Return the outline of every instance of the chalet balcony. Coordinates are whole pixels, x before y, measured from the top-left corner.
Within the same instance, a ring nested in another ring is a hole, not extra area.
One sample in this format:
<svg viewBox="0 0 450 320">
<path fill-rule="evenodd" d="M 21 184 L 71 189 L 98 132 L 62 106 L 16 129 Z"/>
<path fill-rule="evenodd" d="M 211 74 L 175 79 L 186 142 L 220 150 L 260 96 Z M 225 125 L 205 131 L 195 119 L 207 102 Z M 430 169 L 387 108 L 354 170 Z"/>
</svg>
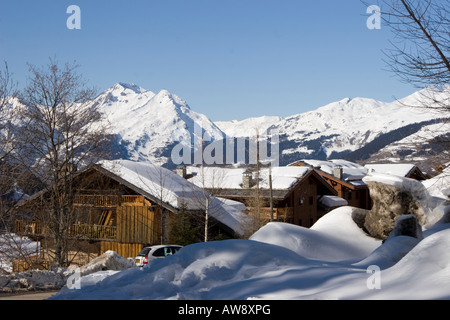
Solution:
<svg viewBox="0 0 450 320">
<path fill-rule="evenodd" d="M 76 223 L 70 227 L 68 234 L 70 239 L 99 241 L 115 241 L 117 233 L 115 226 L 92 225 L 84 223 Z M 31 238 L 42 238 L 51 236 L 51 232 L 50 229 L 39 222 L 26 220 L 15 220 L 15 233 L 23 236 L 27 236 Z"/>
<path fill-rule="evenodd" d="M 91 194 L 76 194 L 74 200 L 74 206 L 102 207 L 114 207 L 122 205 L 143 205 L 145 201 L 143 195 L 111 195 L 97 194 L 99 195 Z"/>
<path fill-rule="evenodd" d="M 285 207 L 287 208 L 274 208 L 273 211 L 273 215 L 274 221 L 284 222 L 289 221 L 292 219 L 293 215 L 293 208 L 289 207 Z M 271 212 L 270 208 L 266 207 L 261 207 L 259 213 L 255 213 L 255 209 L 252 207 L 248 207 L 248 214 L 253 217 L 256 218 L 268 221 L 270 221 L 271 217 Z"/>
</svg>

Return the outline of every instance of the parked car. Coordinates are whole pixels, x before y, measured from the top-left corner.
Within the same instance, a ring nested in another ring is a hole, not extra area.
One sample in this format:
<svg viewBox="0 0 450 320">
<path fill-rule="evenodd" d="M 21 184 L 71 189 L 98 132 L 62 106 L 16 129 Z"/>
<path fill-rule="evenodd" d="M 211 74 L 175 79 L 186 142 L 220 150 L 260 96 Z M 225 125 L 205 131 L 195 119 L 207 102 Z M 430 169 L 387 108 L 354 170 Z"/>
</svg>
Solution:
<svg viewBox="0 0 450 320">
<path fill-rule="evenodd" d="M 178 245 L 154 245 L 156 246 L 151 246 L 143 248 L 138 254 L 135 259 L 135 262 L 137 266 L 141 267 L 145 265 L 150 261 L 159 258 L 163 258 L 167 256 L 172 255 L 179 251 L 183 247 Z"/>
</svg>

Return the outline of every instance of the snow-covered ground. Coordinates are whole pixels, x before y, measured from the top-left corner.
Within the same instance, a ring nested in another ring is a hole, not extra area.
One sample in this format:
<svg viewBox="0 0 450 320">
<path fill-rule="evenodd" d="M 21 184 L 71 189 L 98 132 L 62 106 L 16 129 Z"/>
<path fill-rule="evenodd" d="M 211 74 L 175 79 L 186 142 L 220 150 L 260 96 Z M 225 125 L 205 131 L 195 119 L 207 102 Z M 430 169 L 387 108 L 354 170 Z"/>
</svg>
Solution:
<svg viewBox="0 0 450 320">
<path fill-rule="evenodd" d="M 369 179 L 395 185 L 406 190 L 423 193 L 430 218 L 419 239 L 401 235 L 389 238 L 383 242 L 367 235 L 356 223 L 361 218 L 362 210 L 347 206 L 341 207 L 332 211 L 319 220 L 310 229 L 290 224 L 277 222 L 267 224 L 246 240 L 229 240 L 194 244 L 184 247 L 175 255 L 152 261 L 143 268 L 139 268 L 114 252 L 108 252 L 84 267 L 66 274 L 68 286 L 63 287 L 60 292 L 50 299 L 116 300 L 138 299 L 195 300 L 249 300 L 343 299 L 450 299 L 450 203 L 445 201 L 450 184 L 448 168 L 442 175 L 424 182 L 427 192 L 419 182 L 399 177 L 388 177 L 382 174 L 372 174 Z M 51 276 L 46 272 L 25 274 L 27 282 L 40 283 Z M 4 275 L 3 282 L 22 281 L 21 279 L 7 279 Z"/>
<path fill-rule="evenodd" d="M 406 236 L 391 237 L 383 243 L 368 236 L 357 226 L 352 217 L 356 211 L 350 207 L 341 207 L 324 216 L 310 229 L 283 223 L 270 223 L 258 231 L 248 240 L 231 240 L 194 244 L 185 247 L 175 255 L 152 262 L 144 268 L 132 268 L 119 272 L 95 273 L 81 280 L 81 289 L 73 290 L 64 287 L 53 299 L 179 299 L 226 300 L 261 299 L 265 300 L 306 299 L 450 299 L 450 223 L 439 222 L 429 229 L 424 231 L 422 240 Z"/>
</svg>

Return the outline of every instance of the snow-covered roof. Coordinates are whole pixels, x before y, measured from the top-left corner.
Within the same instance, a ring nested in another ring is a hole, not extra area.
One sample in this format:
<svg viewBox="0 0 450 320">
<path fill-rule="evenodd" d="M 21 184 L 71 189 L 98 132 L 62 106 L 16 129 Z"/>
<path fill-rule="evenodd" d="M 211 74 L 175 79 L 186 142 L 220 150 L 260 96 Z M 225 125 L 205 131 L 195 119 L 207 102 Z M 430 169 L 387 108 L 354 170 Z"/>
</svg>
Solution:
<svg viewBox="0 0 450 320">
<path fill-rule="evenodd" d="M 392 163 L 388 164 L 366 164 L 365 167 L 369 170 L 367 171 L 373 172 L 393 175 L 397 176 L 406 177 L 416 166 L 413 164 L 407 164 Z"/>
<path fill-rule="evenodd" d="M 368 170 L 364 167 L 360 165 L 346 160 L 340 159 L 335 159 L 326 161 L 324 160 L 320 160 L 306 159 L 301 161 L 306 164 L 312 166 L 328 174 L 333 175 L 335 167 L 341 167 L 343 170 L 343 180 L 348 181 L 356 181 L 361 180 L 366 175 Z"/>
<path fill-rule="evenodd" d="M 246 171 L 246 168 L 232 168 L 210 167 L 198 168 L 200 167 L 188 167 L 187 169 L 188 173 L 193 174 L 193 177 L 189 179 L 191 182 L 200 187 L 204 187 L 210 189 L 241 189 L 242 187 L 243 176 Z M 272 189 L 277 190 L 286 190 L 292 187 L 308 173 L 309 169 L 306 167 L 274 167 L 271 169 L 272 179 Z M 260 183 L 260 188 L 265 189 L 269 189 L 269 168 L 262 168 L 259 173 Z M 256 173 L 253 173 L 253 178 L 256 178 Z"/>
<path fill-rule="evenodd" d="M 115 160 L 113 161 L 102 161 L 98 163 L 100 167 L 118 177 L 139 190 L 145 195 L 160 200 L 174 208 L 179 210 L 184 204 L 187 210 L 205 210 L 206 205 L 206 200 L 202 189 L 175 173 L 165 168 L 149 163 L 137 162 L 126 160 Z M 248 216 L 242 213 L 236 206 L 232 206 L 206 193 L 209 198 L 210 204 L 210 212 L 213 217 L 236 232 L 242 234 L 242 221 L 248 219 Z"/>
<path fill-rule="evenodd" d="M 334 208 L 342 206 L 346 206 L 348 205 L 348 201 L 340 197 L 336 196 L 334 196 L 324 195 L 319 198 L 319 203 L 323 206 L 327 208 Z"/>
<path fill-rule="evenodd" d="M 430 179 L 422 181 L 422 183 L 428 191 L 430 195 L 441 198 L 446 199 L 450 198 L 450 166 L 446 167 L 442 173 Z"/>
</svg>

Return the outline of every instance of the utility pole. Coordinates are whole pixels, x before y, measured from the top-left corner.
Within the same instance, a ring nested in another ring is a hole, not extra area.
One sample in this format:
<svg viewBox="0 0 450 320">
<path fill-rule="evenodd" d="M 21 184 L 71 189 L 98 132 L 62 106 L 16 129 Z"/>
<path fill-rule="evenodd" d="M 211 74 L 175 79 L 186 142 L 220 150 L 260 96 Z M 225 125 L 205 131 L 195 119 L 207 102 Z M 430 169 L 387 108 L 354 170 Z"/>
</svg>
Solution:
<svg viewBox="0 0 450 320">
<path fill-rule="evenodd" d="M 270 198 L 270 221 L 273 222 L 274 220 L 273 200 L 272 183 L 272 172 L 271 170 L 272 164 L 270 164 L 269 169 L 269 180 Z"/>
</svg>

